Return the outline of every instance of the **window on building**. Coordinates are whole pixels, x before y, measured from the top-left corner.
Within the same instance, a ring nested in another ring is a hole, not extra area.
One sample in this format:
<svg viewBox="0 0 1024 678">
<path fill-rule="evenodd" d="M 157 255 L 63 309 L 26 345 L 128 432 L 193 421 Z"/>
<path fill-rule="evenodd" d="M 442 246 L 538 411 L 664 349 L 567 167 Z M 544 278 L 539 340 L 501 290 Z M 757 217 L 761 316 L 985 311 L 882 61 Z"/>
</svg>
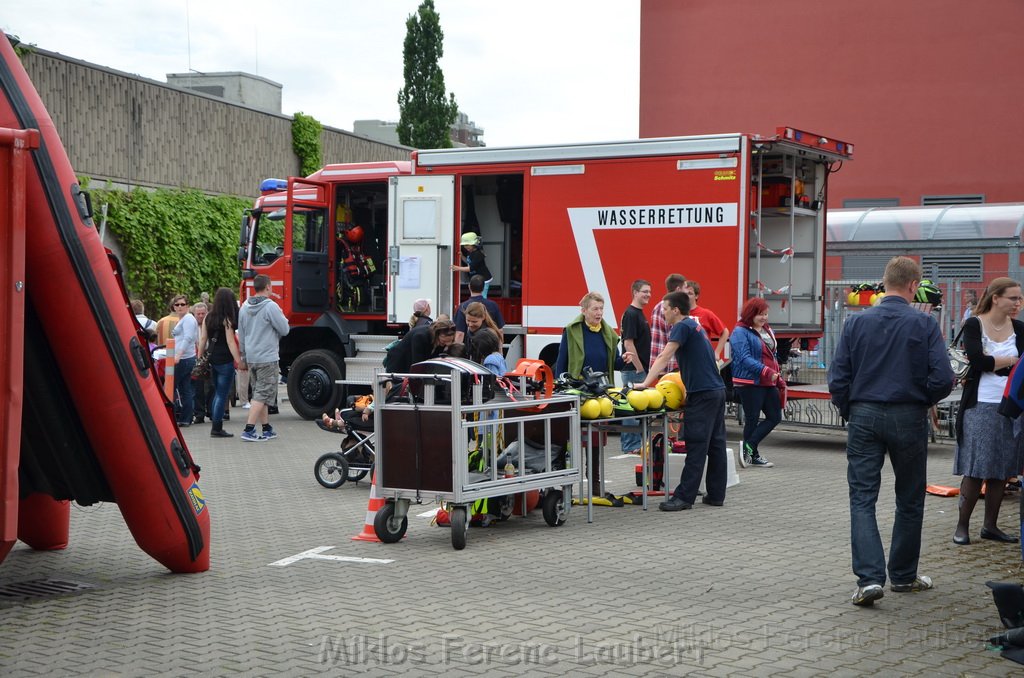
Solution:
<svg viewBox="0 0 1024 678">
<path fill-rule="evenodd" d="M 965 194 L 963 195 L 931 195 L 922 196 L 922 206 L 937 206 L 966 204 L 983 204 L 985 200 L 984 194 Z"/>
<path fill-rule="evenodd" d="M 192 90 L 219 97 L 224 99 L 225 89 L 223 86 L 201 85 L 191 86 Z"/>
<path fill-rule="evenodd" d="M 864 209 L 875 207 L 899 207 L 899 198 L 881 198 L 869 199 L 847 199 L 843 201 L 843 208 Z"/>
<path fill-rule="evenodd" d="M 942 254 L 944 255 L 922 255 L 921 264 L 923 276 L 932 280 L 958 280 L 968 282 L 979 282 L 983 280 L 983 255 Z"/>
</svg>

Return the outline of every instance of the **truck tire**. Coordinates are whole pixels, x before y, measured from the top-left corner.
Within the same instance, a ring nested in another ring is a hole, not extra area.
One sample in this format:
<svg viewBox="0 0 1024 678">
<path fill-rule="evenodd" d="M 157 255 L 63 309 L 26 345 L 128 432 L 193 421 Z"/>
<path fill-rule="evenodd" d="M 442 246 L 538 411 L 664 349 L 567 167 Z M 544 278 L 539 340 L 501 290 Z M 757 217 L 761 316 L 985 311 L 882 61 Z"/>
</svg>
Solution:
<svg viewBox="0 0 1024 678">
<path fill-rule="evenodd" d="M 298 356 L 292 363 L 288 372 L 287 389 L 290 403 L 297 414 L 308 420 L 316 419 L 326 412 L 333 416 L 335 408 L 340 407 L 344 394 L 344 389 L 334 381 L 343 378 L 343 364 L 341 359 L 334 351 L 324 350 L 310 350 Z"/>
</svg>

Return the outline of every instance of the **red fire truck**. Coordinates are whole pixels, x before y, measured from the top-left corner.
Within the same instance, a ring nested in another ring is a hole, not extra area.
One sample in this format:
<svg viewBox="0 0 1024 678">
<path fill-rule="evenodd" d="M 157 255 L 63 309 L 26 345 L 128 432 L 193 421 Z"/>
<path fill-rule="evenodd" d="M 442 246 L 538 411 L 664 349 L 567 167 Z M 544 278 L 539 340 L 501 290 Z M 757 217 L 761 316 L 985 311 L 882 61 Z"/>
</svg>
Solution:
<svg viewBox="0 0 1024 678">
<path fill-rule="evenodd" d="M 343 392 L 333 382 L 366 380 L 381 363 L 383 349 L 410 316 L 414 299 L 432 299 L 434 314 L 450 314 L 467 294 L 464 275 L 448 271 L 459 260 L 459 236 L 470 229 L 480 234 L 493 280 L 489 294 L 505 314 L 508 358 L 538 357 L 554 363 L 562 327 L 579 312 L 579 300 L 590 290 L 606 296 L 605 318 L 615 326 L 631 299 L 630 284 L 637 278 L 651 280 L 658 299 L 666 275 L 677 272 L 702 284 L 701 303 L 731 325 L 746 297 L 760 294 L 771 302 L 770 323 L 786 341 L 811 340 L 822 334 L 826 198 L 829 178 L 854 153 L 852 144 L 783 126 L 770 136 L 737 133 L 584 144 L 506 148 L 466 148 L 414 151 L 410 162 L 329 165 L 309 177 L 264 181 L 264 194 L 243 219 L 240 253 L 244 299 L 256 274 L 268 273 L 293 329 L 282 342 L 281 354 L 292 405 L 303 416 L 314 417 L 338 404 Z"/>
</svg>

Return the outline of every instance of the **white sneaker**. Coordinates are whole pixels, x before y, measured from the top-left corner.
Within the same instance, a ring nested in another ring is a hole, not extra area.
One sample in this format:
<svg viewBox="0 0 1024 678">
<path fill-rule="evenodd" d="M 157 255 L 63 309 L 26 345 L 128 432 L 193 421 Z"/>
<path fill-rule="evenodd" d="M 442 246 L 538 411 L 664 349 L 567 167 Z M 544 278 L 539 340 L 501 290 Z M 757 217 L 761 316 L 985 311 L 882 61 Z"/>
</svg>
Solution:
<svg viewBox="0 0 1024 678">
<path fill-rule="evenodd" d="M 242 409 L 246 409 L 246 410 L 251 408 L 251 403 L 249 402 L 247 402 L 242 405 Z"/>
<path fill-rule="evenodd" d="M 890 590 L 894 592 L 918 592 L 928 590 L 934 587 L 932 579 L 928 576 L 918 575 L 913 582 L 902 584 L 896 584 L 894 583 L 890 585 Z"/>
<path fill-rule="evenodd" d="M 884 590 L 882 586 L 877 584 L 872 584 L 858 587 L 851 599 L 852 604 L 859 606 L 872 606 L 874 602 L 884 596 Z"/>
</svg>

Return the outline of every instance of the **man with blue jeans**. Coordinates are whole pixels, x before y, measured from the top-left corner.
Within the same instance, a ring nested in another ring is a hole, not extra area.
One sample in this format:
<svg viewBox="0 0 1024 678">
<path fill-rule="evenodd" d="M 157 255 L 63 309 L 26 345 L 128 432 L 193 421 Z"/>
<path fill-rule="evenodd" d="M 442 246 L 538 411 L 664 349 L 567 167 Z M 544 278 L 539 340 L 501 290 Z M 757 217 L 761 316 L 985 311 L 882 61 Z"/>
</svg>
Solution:
<svg viewBox="0 0 1024 678">
<path fill-rule="evenodd" d="M 624 352 L 633 353 L 633 358 L 630 364 L 633 369 L 622 370 L 622 380 L 624 387 L 642 383 L 647 376 L 646 369 L 650 362 L 651 344 L 651 333 L 650 326 L 643 312 L 644 307 L 651 301 L 651 283 L 641 279 L 633 282 L 631 286 L 632 302 L 626 309 L 621 318 L 620 329 Z M 621 435 L 621 449 L 624 454 L 639 454 L 642 442 L 638 431 L 623 431 Z M 623 426 L 639 427 L 639 419 L 626 419 L 621 422 Z"/>
<path fill-rule="evenodd" d="M 875 511 L 886 453 L 894 469 L 896 509 L 888 566 L 890 589 L 895 592 L 915 592 L 933 588 L 931 578 L 917 574 L 925 498 L 929 408 L 950 393 L 954 382 L 941 332 L 934 318 L 910 307 L 922 276 L 918 262 L 906 257 L 895 257 L 887 264 L 883 280 L 887 294 L 878 305 L 851 316 L 845 323 L 828 376 L 832 401 L 848 421 L 848 479 L 850 500 L 852 565 L 859 584 L 850 601 L 857 606 L 869 606 L 884 596 L 887 567 Z"/>
<path fill-rule="evenodd" d="M 679 483 L 668 500 L 659 504 L 659 511 L 679 511 L 692 509 L 706 465 L 706 494 L 701 501 L 706 505 L 723 506 L 727 487 L 728 476 L 725 419 L 725 387 L 717 367 L 714 351 L 699 323 L 688 315 L 691 302 L 685 292 L 673 292 L 666 295 L 661 303 L 666 322 L 672 328 L 666 346 L 651 366 L 643 386 L 653 385 L 673 354 L 679 365 L 680 374 L 686 389 L 686 400 L 683 433 L 687 454 Z"/>
</svg>

